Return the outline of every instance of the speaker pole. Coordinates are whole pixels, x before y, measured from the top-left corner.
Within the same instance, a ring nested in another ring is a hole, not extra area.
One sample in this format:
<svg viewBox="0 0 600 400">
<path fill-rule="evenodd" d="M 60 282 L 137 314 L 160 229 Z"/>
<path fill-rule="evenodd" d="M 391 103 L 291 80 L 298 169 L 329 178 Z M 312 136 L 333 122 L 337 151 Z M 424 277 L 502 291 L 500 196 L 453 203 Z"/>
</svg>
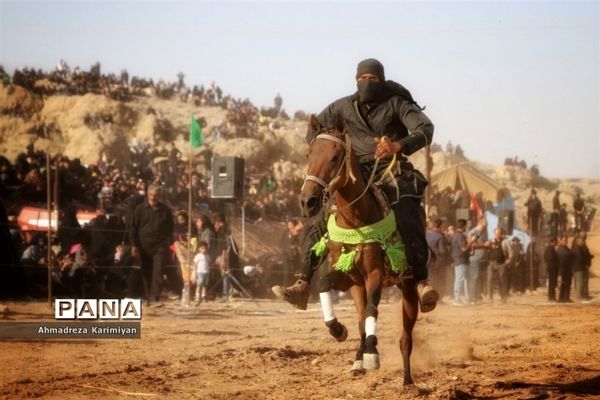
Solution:
<svg viewBox="0 0 600 400">
<path fill-rule="evenodd" d="M 241 225 L 242 241 L 242 245 L 241 254 L 244 255 L 245 253 L 246 244 L 245 229 L 245 223 L 246 225 L 245 218 L 245 209 L 244 202 L 242 202 L 241 213 L 242 221 Z"/>
</svg>

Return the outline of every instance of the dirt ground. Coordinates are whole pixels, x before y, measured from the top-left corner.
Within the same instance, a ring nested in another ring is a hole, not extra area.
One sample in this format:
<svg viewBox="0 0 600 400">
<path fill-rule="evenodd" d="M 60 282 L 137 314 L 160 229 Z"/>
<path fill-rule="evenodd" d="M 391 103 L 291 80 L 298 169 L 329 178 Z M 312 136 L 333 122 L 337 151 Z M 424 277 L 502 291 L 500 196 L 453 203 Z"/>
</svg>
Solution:
<svg viewBox="0 0 600 400">
<path fill-rule="evenodd" d="M 242 399 L 246 400 L 279 399 L 407 399 L 417 397 L 431 399 L 545 399 L 600 398 L 600 276 L 590 280 L 591 295 L 596 299 L 585 303 L 565 304 L 547 303 L 543 288 L 534 293 L 510 298 L 508 304 L 495 303 L 465 307 L 442 304 L 433 312 L 419 317 L 415 330 L 415 344 L 412 359 L 415 388 L 402 387 L 402 364 L 398 343 L 400 332 L 400 305 L 393 291 L 381 303 L 378 330 L 382 369 L 355 377 L 349 373 L 358 341 L 355 310 L 350 300 L 342 298 L 336 308 L 339 319 L 349 327 L 350 335 L 346 342 L 338 343 L 330 338 L 322 321 L 319 305 L 313 302 L 305 312 L 297 311 L 288 305 L 275 301 L 234 299 L 228 303 L 208 302 L 190 310 L 183 310 L 174 302 L 161 309 L 144 309 L 141 340 L 1 341 L 0 398 L 13 399 L 37 398 L 52 399 Z M 53 321 L 53 312 L 46 302 L 4 302 L 10 308 L 3 321 Z M 593 270 L 597 276 L 600 269 L 595 261 Z"/>
</svg>

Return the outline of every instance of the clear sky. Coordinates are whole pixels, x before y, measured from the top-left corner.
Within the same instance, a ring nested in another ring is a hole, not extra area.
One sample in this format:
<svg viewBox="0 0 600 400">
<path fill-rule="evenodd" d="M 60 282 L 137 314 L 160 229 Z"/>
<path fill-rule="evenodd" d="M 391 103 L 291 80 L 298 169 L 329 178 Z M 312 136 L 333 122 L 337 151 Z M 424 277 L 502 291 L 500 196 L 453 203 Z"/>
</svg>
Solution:
<svg viewBox="0 0 600 400">
<path fill-rule="evenodd" d="M 540 165 L 543 176 L 600 178 L 600 2 L 428 2 L 218 2 L 144 1 L 112 2 L 14 1 L 0 0 L 0 62 L 10 71 L 18 67 L 31 66 L 51 70 L 62 57 L 72 66 L 78 65 L 86 69 L 96 61 L 101 61 L 103 72 L 116 72 L 126 67 L 130 74 L 174 81 L 178 71 L 184 71 L 188 85 L 215 82 L 235 97 L 249 97 L 256 105 L 271 105 L 276 93 L 281 93 L 288 114 L 300 109 L 317 113 L 333 100 L 354 92 L 356 63 L 365 58 L 376 57 L 386 66 L 386 77 L 406 86 L 436 125 L 434 141 L 443 145 L 450 141 L 461 144 L 468 158 L 500 165 L 507 156 L 516 156 Z"/>
</svg>

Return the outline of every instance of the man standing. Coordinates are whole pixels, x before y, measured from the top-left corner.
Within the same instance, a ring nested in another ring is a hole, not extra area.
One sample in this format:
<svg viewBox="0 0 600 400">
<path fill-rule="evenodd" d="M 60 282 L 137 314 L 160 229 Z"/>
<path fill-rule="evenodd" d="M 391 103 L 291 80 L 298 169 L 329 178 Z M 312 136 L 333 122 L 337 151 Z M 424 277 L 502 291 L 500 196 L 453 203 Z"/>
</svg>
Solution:
<svg viewBox="0 0 600 400">
<path fill-rule="evenodd" d="M 447 241 L 441 230 L 442 222 L 439 218 L 432 221 L 428 221 L 428 226 L 426 232 L 426 238 L 429 247 L 434 254 L 433 260 L 429 264 L 429 273 L 433 286 L 435 286 L 443 297 L 446 293 L 447 289 L 446 280 L 446 272 L 448 265 L 447 261 L 448 257 Z"/>
<path fill-rule="evenodd" d="M 377 172 L 383 172 L 389 165 L 392 155 L 397 155 L 399 162 L 395 169 L 394 179 L 390 179 L 383 187 L 396 216 L 397 228 L 405 244 L 408 263 L 411 267 L 416 281 L 422 312 L 428 312 L 435 308 L 439 295 L 427 282 L 428 273 L 427 266 L 428 252 L 421 202 L 427 182 L 423 175 L 415 169 L 405 156 L 411 155 L 432 142 L 433 132 L 433 124 L 413 99 L 409 91 L 393 81 L 386 81 L 383 64 L 374 59 L 365 59 L 358 64 L 356 76 L 357 92 L 332 103 L 317 116 L 319 124 L 325 128 L 334 128 L 341 118 L 347 129 L 352 143 L 352 147 L 366 176 L 373 170 L 376 158 L 380 159 Z M 303 273 L 295 284 L 287 288 L 277 286 L 272 289 L 277 296 L 301 309 L 305 309 L 309 294 L 309 283 L 319 260 L 316 256 L 303 258 L 316 264 L 303 265 Z M 311 143 L 317 133 L 308 128 L 307 142 Z M 309 232 L 316 232 L 322 229 L 307 226 Z M 324 221 L 318 218 L 317 223 L 324 225 Z M 307 237 L 314 237 L 309 233 Z"/>
<path fill-rule="evenodd" d="M 584 213 L 585 207 L 585 203 L 580 194 L 577 193 L 573 203 L 576 227 L 576 231 L 581 231 L 585 232 L 586 230 Z"/>
<path fill-rule="evenodd" d="M 174 227 L 172 214 L 169 208 L 159 200 L 161 188 L 156 185 L 152 185 L 148 188 L 146 201 L 138 205 L 134 210 L 130 234 L 131 252 L 134 257 L 139 255 L 143 272 L 146 279 L 146 285 L 150 284 L 149 299 L 156 302 L 155 306 L 161 306 L 160 298 L 162 283 L 162 270 L 169 253 L 169 246 L 172 240 Z"/>
<path fill-rule="evenodd" d="M 446 272 L 448 265 L 448 242 L 442 231 L 442 220 L 438 218 L 433 221 L 429 221 L 427 229 L 425 233 L 429 247 L 434 255 L 428 266 L 432 283 L 437 289 L 441 296 L 445 295 L 447 291 L 446 282 Z"/>
<path fill-rule="evenodd" d="M 542 206 L 541 202 L 537 196 L 535 189 L 531 189 L 531 193 L 528 199 L 525 204 L 527 208 L 528 225 L 529 225 L 532 236 L 537 236 L 539 229 L 539 220 L 542 213 Z"/>
<path fill-rule="evenodd" d="M 487 276 L 487 292 L 489 300 L 493 300 L 493 278 L 496 273 L 498 276 L 499 293 L 502 303 L 506 302 L 508 296 L 507 267 L 509 255 L 509 244 L 507 239 L 505 239 L 503 229 L 499 227 L 494 230 L 495 237 L 493 241 L 489 243 L 489 249 L 488 258 L 489 260 Z"/>
<path fill-rule="evenodd" d="M 548 243 L 545 248 L 544 253 L 544 260 L 546 267 L 548 278 L 548 300 L 552 302 L 557 302 L 556 294 L 556 290 L 558 277 L 558 272 L 559 264 L 558 255 L 556 251 L 557 242 L 557 238 L 553 236 L 550 238 Z"/>
<path fill-rule="evenodd" d="M 570 292 L 572 277 L 572 268 L 573 256 L 571 251 L 568 247 L 568 236 L 564 234 L 560 236 L 557 248 L 558 262 L 558 270 L 561 278 L 561 282 L 558 302 L 566 303 L 570 303 L 574 302 L 570 298 Z"/>
<path fill-rule="evenodd" d="M 459 305 L 464 304 L 460 296 L 461 286 L 464 290 L 467 274 L 467 270 L 469 263 L 469 254 L 471 250 L 471 246 L 473 242 L 467 242 L 464 232 L 467 222 L 463 219 L 459 219 L 457 222 L 457 226 L 451 241 L 451 252 L 454 263 L 455 276 L 453 292 L 454 298 L 454 305 Z M 466 295 L 468 294 L 465 289 Z"/>
<path fill-rule="evenodd" d="M 468 235 L 472 242 L 472 252 L 469 258 L 469 264 L 467 274 L 467 292 L 468 300 L 473 303 L 479 302 L 481 298 L 481 281 L 482 283 L 481 275 L 482 271 L 487 267 L 487 252 L 486 243 L 488 242 L 487 227 L 487 220 L 484 218 L 479 218 L 478 221 L 477 226 L 470 231 Z"/>
<path fill-rule="evenodd" d="M 586 243 L 587 236 L 585 232 L 580 232 L 574 240 L 572 248 L 573 258 L 573 272 L 575 283 L 576 292 L 578 300 L 588 300 L 590 299 L 588 287 L 589 285 L 589 270 L 593 256 L 592 256 Z"/>
</svg>

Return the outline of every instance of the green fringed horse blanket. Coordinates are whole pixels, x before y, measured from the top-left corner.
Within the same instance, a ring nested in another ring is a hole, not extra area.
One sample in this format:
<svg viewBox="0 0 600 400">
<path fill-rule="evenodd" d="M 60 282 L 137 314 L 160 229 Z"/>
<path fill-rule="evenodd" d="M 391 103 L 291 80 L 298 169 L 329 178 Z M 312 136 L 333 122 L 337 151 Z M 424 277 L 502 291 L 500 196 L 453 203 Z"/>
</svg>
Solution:
<svg viewBox="0 0 600 400">
<path fill-rule="evenodd" d="M 390 269 L 394 272 L 400 275 L 404 272 L 407 264 L 404 245 L 399 235 L 393 235 L 396 231 L 396 222 L 394 213 L 391 212 L 381 220 L 371 225 L 354 229 L 348 229 L 337 226 L 334 214 L 330 215 L 327 226 L 328 232 L 311 248 L 317 256 L 323 256 L 327 251 L 327 244 L 329 240 L 349 245 L 356 245 L 368 243 L 379 243 L 389 259 Z M 353 249 L 342 253 L 334 266 L 335 269 L 344 272 L 350 271 L 353 265 L 357 250 Z"/>
</svg>

